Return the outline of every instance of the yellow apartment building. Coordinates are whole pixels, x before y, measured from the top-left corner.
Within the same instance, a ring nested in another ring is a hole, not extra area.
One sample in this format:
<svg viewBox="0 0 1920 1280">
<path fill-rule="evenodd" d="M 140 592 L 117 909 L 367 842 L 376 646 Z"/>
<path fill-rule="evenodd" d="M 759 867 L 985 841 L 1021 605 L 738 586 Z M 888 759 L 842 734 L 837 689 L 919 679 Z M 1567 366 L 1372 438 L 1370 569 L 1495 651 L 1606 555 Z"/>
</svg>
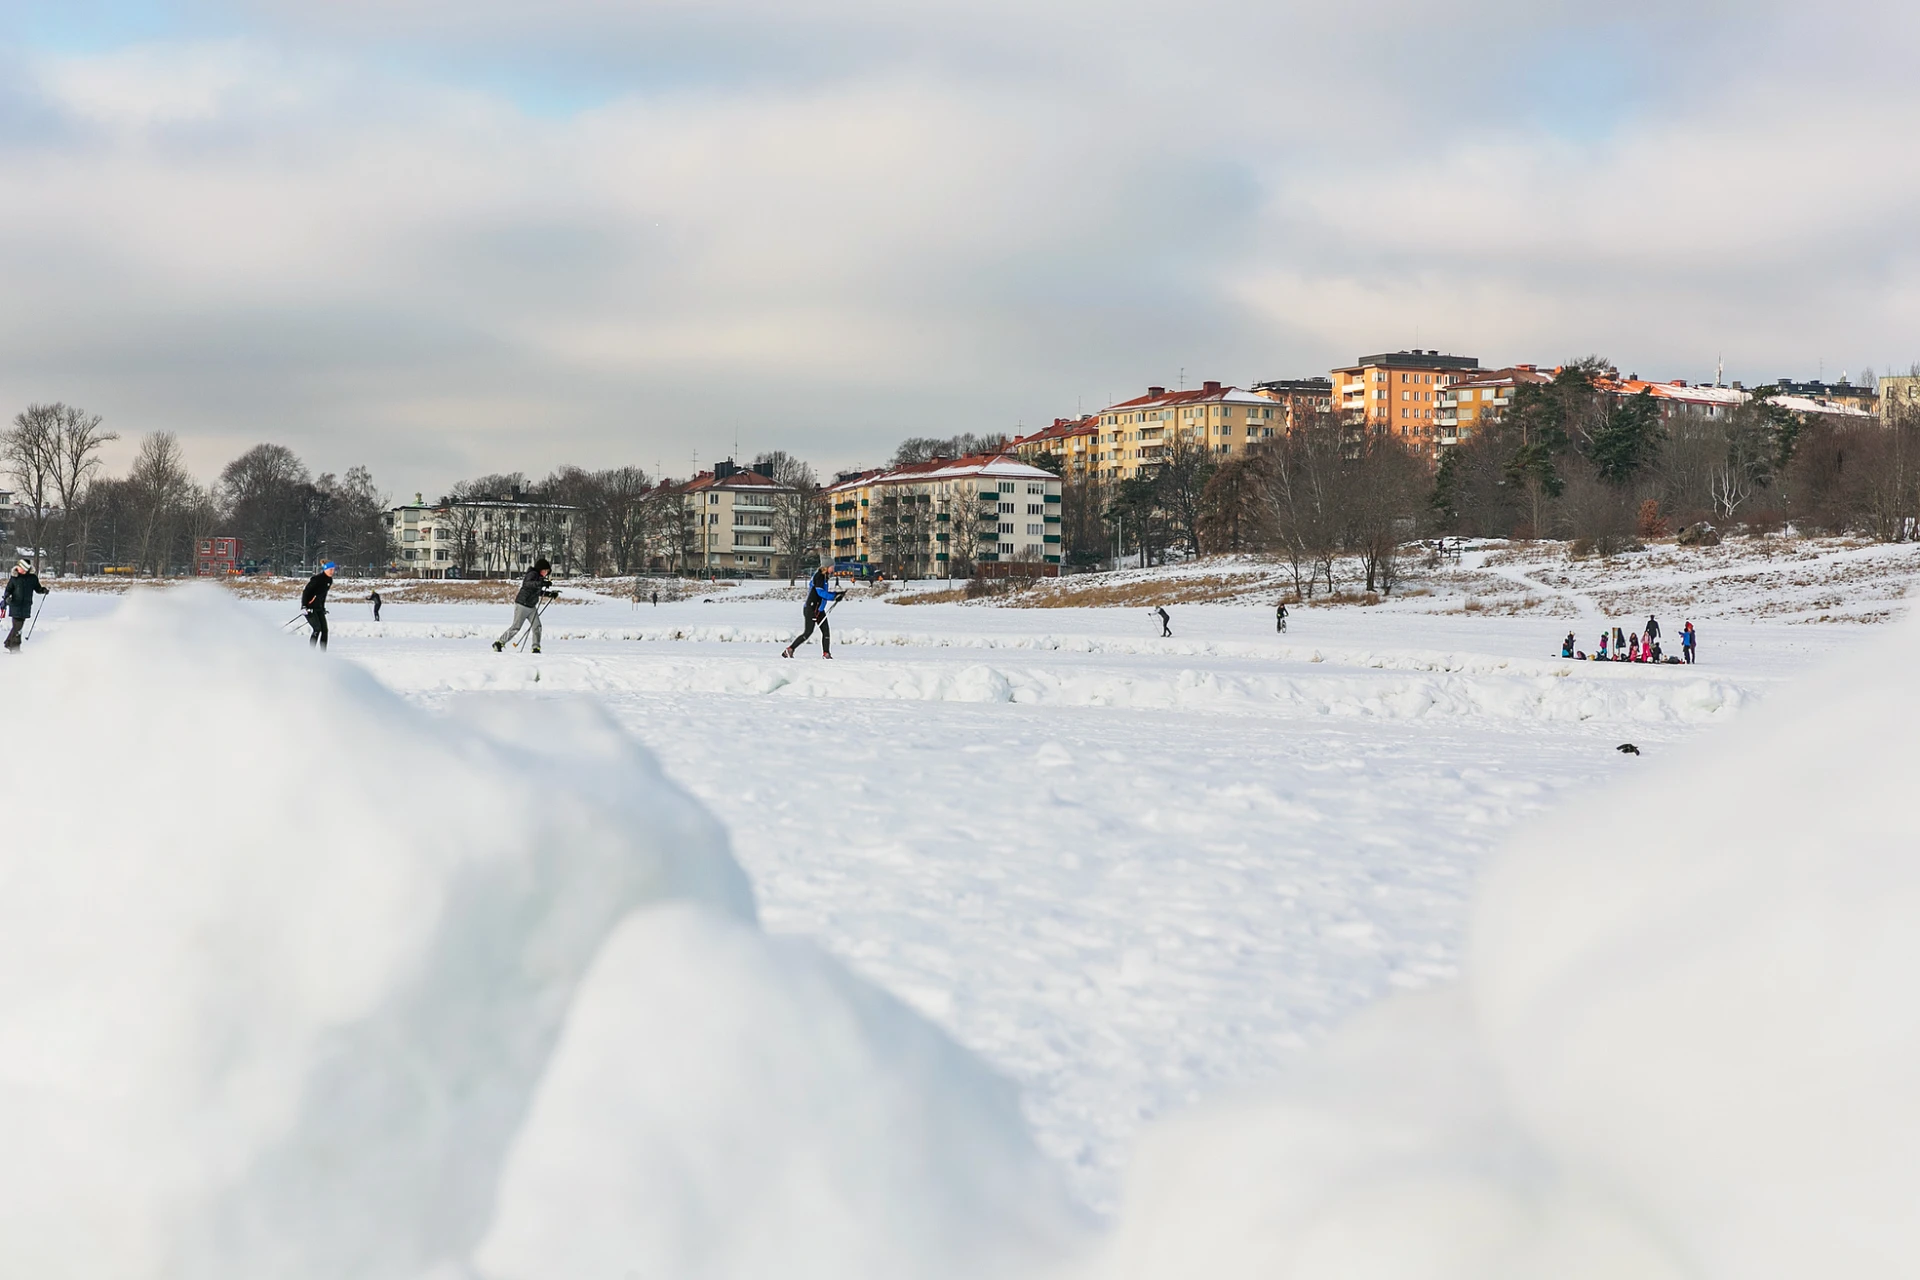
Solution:
<svg viewBox="0 0 1920 1280">
<path fill-rule="evenodd" d="M 1518 365 L 1505 369 L 1493 370 L 1449 384 L 1442 389 L 1438 397 L 1433 444 L 1436 452 L 1470 438 L 1481 428 L 1503 415 L 1511 404 L 1514 389 L 1519 385 L 1549 382 L 1550 376 L 1542 373 L 1533 365 Z"/>
<path fill-rule="evenodd" d="M 1170 391 L 1163 387 L 1150 387 L 1146 395 L 1111 405 L 1099 414 L 1091 475 L 1112 482 L 1129 479 L 1160 464 L 1174 440 L 1183 439 L 1206 449 L 1220 460 L 1246 456 L 1284 427 L 1285 406 L 1274 396 L 1207 381 L 1199 389 Z"/>
</svg>

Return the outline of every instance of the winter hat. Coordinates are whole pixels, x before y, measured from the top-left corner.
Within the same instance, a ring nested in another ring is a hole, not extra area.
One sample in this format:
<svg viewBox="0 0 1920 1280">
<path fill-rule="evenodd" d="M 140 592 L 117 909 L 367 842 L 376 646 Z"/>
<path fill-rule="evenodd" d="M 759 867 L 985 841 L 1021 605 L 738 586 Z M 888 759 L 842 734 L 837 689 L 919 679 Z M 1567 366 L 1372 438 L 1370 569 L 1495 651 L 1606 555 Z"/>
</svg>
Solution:
<svg viewBox="0 0 1920 1280">
<path fill-rule="evenodd" d="M 543 571 L 551 569 L 550 561 L 543 557 L 536 561 L 533 567 L 535 571 Z"/>
<path fill-rule="evenodd" d="M 31 571 L 29 565 L 24 559 L 16 560 L 14 571 L 18 573 L 26 573 Z"/>
<path fill-rule="evenodd" d="M 337 562 L 329 561 L 324 563 L 323 563 L 321 567 L 323 571 L 328 570 L 333 570 L 337 569 Z"/>
</svg>

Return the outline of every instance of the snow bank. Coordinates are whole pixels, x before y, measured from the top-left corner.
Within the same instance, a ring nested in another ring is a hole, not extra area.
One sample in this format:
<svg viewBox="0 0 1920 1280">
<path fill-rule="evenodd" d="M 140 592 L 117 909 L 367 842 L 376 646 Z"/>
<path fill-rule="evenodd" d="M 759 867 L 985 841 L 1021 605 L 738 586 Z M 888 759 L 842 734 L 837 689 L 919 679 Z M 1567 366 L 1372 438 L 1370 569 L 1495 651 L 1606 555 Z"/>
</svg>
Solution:
<svg viewBox="0 0 1920 1280">
<path fill-rule="evenodd" d="M 693 1280 L 894 1280 L 1033 1275 L 1081 1243 L 1078 1216 L 1028 1140 L 1013 1090 L 910 1011 L 804 941 L 766 939 L 748 927 L 690 910 L 656 910 L 631 918 L 611 941 L 581 991 L 551 1072 L 506 1170 L 500 1216 L 479 1257 L 493 1280 L 621 1280 L 634 1275 Z"/>
<path fill-rule="evenodd" d="M 1907 791 L 1920 684 L 1908 657 L 1918 628 L 1910 623 L 1839 671 L 1785 695 L 1720 738 L 1647 760 L 1644 783 L 1573 806 L 1518 837 L 1485 883 L 1462 987 L 1390 1002 L 1354 1022 L 1288 1083 L 1265 1097 L 1212 1107 L 1163 1127 L 1143 1145 L 1122 1221 L 1099 1270 L 1111 1280 L 1613 1278 L 1747 1280 L 1825 1275 L 1907 1277 L 1920 1268 L 1920 1105 L 1913 1085 L 1920 1065 L 1920 929 L 1920 816 Z"/>
<path fill-rule="evenodd" d="M 600 693 L 718 693 L 735 695 L 1023 704 L 1414 720 L 1479 719 L 1509 722 L 1676 724 L 1706 722 L 1741 707 L 1750 696 L 1742 686 L 1726 679 L 1666 672 L 1642 681 L 1581 672 L 1565 675 L 1408 675 L 1385 671 L 1347 674 L 1231 673 L 1175 666 L 1117 668 L 1075 664 L 1053 666 L 944 663 L 763 661 L 547 654 L 537 660 L 503 661 L 490 652 L 470 655 L 366 655 L 388 685 L 415 693 L 488 691 L 565 690 Z"/>
<path fill-rule="evenodd" d="M 1003 1277 L 1054 1257 L 1079 1231 L 1051 1170 L 1034 1152 L 1008 1090 L 928 1025 L 803 944 L 765 939 L 720 827 L 597 709 L 571 700 L 481 699 L 436 718 L 406 704 L 356 667 L 268 629 L 218 591 L 131 595 L 111 619 L 69 628 L 0 671 L 10 719 L 33 749 L 8 760 L 9 830 L 0 865 L 0 1275 L 93 1280 L 400 1280 L 475 1275 L 471 1252 L 498 1215 L 486 1256 L 502 1280 L 583 1280 L 596 1275 L 920 1277 L 975 1263 Z"/>
</svg>

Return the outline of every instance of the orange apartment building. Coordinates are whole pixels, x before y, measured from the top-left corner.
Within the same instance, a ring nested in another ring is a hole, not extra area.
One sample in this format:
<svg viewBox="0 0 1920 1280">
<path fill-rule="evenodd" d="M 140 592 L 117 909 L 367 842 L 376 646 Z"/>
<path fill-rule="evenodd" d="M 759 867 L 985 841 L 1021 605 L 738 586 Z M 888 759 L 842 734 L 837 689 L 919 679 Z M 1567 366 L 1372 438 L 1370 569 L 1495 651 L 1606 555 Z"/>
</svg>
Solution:
<svg viewBox="0 0 1920 1280">
<path fill-rule="evenodd" d="M 1363 356 L 1353 365 L 1333 371 L 1334 394 L 1342 418 L 1349 423 L 1362 424 L 1377 433 L 1391 435 L 1430 457 L 1435 454 L 1441 393 L 1449 386 L 1479 374 L 1478 358 L 1417 350 Z"/>
<path fill-rule="evenodd" d="M 1052 454 L 1060 460 L 1064 477 L 1083 478 L 1091 474 L 1100 431 L 1098 414 L 1076 419 L 1055 419 L 1051 426 L 1010 441 L 1004 450 L 1030 465 L 1035 465 L 1042 455 Z"/>
<path fill-rule="evenodd" d="M 1541 373 L 1535 365 L 1527 364 L 1491 371 L 1444 386 L 1437 402 L 1433 443 L 1436 451 L 1464 441 L 1490 421 L 1504 414 L 1511 403 L 1514 390 L 1518 385 L 1546 383 L 1552 379 L 1548 374 Z"/>
</svg>

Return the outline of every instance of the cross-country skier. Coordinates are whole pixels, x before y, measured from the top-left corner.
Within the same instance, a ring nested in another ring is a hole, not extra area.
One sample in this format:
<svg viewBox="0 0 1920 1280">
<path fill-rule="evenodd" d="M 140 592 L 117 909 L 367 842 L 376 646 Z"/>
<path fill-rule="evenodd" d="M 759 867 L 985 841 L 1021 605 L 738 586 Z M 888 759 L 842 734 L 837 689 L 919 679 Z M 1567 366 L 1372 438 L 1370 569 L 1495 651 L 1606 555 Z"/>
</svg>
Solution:
<svg viewBox="0 0 1920 1280">
<path fill-rule="evenodd" d="M 31 614 L 34 594 L 49 595 L 49 589 L 44 587 L 30 565 L 24 560 L 19 560 L 14 567 L 4 590 L 5 610 L 11 619 L 11 629 L 3 645 L 7 650 L 18 650 L 22 644 L 22 628 Z"/>
<path fill-rule="evenodd" d="M 1163 605 L 1157 608 L 1154 612 L 1161 621 L 1163 629 L 1163 638 L 1171 636 L 1170 623 L 1170 618 Z"/>
<path fill-rule="evenodd" d="M 1284 633 L 1287 628 L 1288 611 L 1284 601 L 1280 601 L 1276 607 L 1276 614 L 1277 632 Z"/>
<path fill-rule="evenodd" d="M 329 561 L 310 579 L 303 591 L 300 604 L 307 617 L 310 628 L 310 646 L 317 645 L 323 652 L 328 644 L 329 635 L 326 613 L 326 603 L 337 566 L 335 562 Z"/>
<path fill-rule="evenodd" d="M 830 628 L 827 615 L 829 604 L 844 597 L 845 593 L 832 591 L 827 570 L 823 567 L 816 570 L 811 580 L 803 610 L 804 630 L 782 652 L 782 658 L 792 658 L 798 645 L 806 641 L 817 627 L 820 632 L 823 658 L 830 659 Z"/>
<path fill-rule="evenodd" d="M 557 599 L 559 593 L 549 587 L 550 562 L 542 556 L 526 573 L 516 595 L 514 612 L 511 625 L 492 645 L 496 652 L 502 651 L 507 644 L 514 642 L 523 628 L 531 623 L 532 653 L 541 653 L 542 628 L 539 613 L 539 602 L 542 598 Z"/>
<path fill-rule="evenodd" d="M 382 598 L 376 589 L 369 592 L 368 599 L 372 605 L 373 617 L 377 624 L 380 620 L 380 613 L 382 605 Z"/>
</svg>

